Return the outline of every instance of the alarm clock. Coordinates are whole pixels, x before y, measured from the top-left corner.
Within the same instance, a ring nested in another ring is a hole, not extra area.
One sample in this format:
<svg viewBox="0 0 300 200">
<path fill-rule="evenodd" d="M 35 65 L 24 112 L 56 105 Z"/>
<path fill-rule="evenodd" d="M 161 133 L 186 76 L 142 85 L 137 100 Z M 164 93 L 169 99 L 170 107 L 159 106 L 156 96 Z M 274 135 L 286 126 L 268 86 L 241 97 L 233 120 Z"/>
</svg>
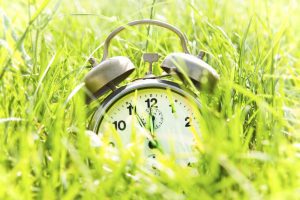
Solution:
<svg viewBox="0 0 300 200">
<path fill-rule="evenodd" d="M 191 83 L 200 90 L 204 88 L 211 90 L 216 86 L 219 76 L 215 70 L 198 56 L 191 55 L 187 47 L 187 40 L 184 34 L 177 28 L 167 23 L 155 20 L 146 19 L 131 22 L 112 31 L 105 40 L 102 60 L 99 64 L 93 59 L 89 60 L 93 66 L 84 79 L 88 94 L 88 103 L 105 94 L 107 95 L 97 108 L 93 115 L 89 124 L 89 129 L 98 134 L 111 134 L 110 142 L 114 147 L 116 140 L 112 133 L 117 133 L 124 147 L 128 146 L 132 142 L 133 134 L 143 134 L 145 137 L 144 145 L 147 156 L 154 158 L 156 154 L 150 153 L 154 150 L 158 150 L 165 154 L 173 154 L 180 160 L 190 162 L 190 153 L 195 149 L 195 139 L 201 135 L 199 122 L 197 120 L 201 104 L 192 92 L 186 88 L 187 82 Z M 152 65 L 159 60 L 159 53 L 143 53 L 143 61 L 149 63 L 149 71 L 142 77 L 140 77 L 123 86 L 117 87 L 123 81 L 135 70 L 135 66 L 128 57 L 123 56 L 119 56 L 108 58 L 108 53 L 110 41 L 120 32 L 128 27 L 138 25 L 146 25 L 144 24 L 158 26 L 169 30 L 173 32 L 179 37 L 183 51 L 184 52 L 172 53 L 165 57 L 160 66 L 164 73 L 156 77 L 152 72 Z M 174 79 L 178 80 L 183 84 L 179 84 Z"/>
</svg>

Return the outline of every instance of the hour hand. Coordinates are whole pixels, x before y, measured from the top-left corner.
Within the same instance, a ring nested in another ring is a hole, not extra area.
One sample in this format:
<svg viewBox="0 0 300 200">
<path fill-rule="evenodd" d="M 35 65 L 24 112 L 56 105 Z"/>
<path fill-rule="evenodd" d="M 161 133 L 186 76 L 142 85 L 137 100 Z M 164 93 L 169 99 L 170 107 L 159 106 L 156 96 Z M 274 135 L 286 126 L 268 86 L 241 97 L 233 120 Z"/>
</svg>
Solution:
<svg viewBox="0 0 300 200">
<path fill-rule="evenodd" d="M 149 130 L 146 125 L 147 124 L 143 119 L 142 117 L 141 119 L 141 117 L 136 110 L 136 108 L 133 110 L 135 110 L 134 114 L 140 126 L 148 130 Z M 152 134 L 151 135 L 152 137 Z"/>
<path fill-rule="evenodd" d="M 138 122 L 141 127 L 146 128 L 145 125 L 145 124 L 140 116 L 136 113 L 135 112 L 136 119 L 137 117 Z"/>
<path fill-rule="evenodd" d="M 146 125 L 146 124 L 137 112 L 134 113 L 141 127 L 145 128 L 145 129 L 149 131 L 147 132 L 149 137 L 148 136 L 149 141 L 148 146 L 150 149 L 155 149 L 155 148 L 160 150 L 161 151 L 162 151 L 159 147 L 158 141 L 155 139 L 154 130 L 154 122 L 155 118 L 152 114 L 150 110 L 149 119 L 149 123 L 146 123 L 150 125 L 150 131 L 149 130 L 149 127 L 146 127 L 149 125 Z M 150 132 L 151 133 L 150 134 L 148 133 Z"/>
</svg>

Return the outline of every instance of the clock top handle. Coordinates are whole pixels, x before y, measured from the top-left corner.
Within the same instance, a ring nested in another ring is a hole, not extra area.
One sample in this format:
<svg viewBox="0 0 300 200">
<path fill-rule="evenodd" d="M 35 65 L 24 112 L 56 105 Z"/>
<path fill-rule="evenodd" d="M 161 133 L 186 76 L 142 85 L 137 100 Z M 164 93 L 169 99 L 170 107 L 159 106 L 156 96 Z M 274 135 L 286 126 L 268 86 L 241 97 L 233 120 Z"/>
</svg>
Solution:
<svg viewBox="0 0 300 200">
<path fill-rule="evenodd" d="M 165 28 L 175 33 L 180 39 L 181 45 L 184 52 L 185 53 L 190 54 L 190 53 L 187 47 L 187 41 L 185 35 L 177 28 L 167 23 L 156 20 L 146 19 L 142 19 L 144 20 L 138 20 L 130 22 L 125 26 L 121 26 L 117 28 L 109 34 L 105 41 L 104 45 L 102 61 L 106 60 L 108 56 L 108 52 L 110 43 L 113 38 L 118 34 L 129 26 L 143 25 L 146 24 L 150 25 L 154 25 Z"/>
</svg>

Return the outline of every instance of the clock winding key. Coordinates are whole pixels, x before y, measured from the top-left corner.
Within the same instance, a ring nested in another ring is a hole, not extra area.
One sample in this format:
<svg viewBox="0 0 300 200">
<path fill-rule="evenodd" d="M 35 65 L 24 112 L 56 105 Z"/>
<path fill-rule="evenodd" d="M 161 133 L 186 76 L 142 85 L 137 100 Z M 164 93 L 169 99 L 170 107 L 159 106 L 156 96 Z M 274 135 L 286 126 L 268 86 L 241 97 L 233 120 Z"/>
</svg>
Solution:
<svg viewBox="0 0 300 200">
<path fill-rule="evenodd" d="M 152 75 L 152 63 L 157 62 L 159 58 L 159 57 L 158 53 L 145 53 L 144 52 L 143 57 L 144 62 L 148 62 L 149 64 L 149 70 L 147 74 L 148 75 Z"/>
</svg>

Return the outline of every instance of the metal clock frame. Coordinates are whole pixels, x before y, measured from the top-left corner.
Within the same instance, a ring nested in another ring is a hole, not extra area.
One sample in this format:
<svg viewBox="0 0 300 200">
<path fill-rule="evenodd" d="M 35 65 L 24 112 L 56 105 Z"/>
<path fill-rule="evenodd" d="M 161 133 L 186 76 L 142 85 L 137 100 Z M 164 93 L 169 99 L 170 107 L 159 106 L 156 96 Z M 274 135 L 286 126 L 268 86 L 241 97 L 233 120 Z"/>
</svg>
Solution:
<svg viewBox="0 0 300 200">
<path fill-rule="evenodd" d="M 180 88 L 181 87 L 177 84 L 173 82 L 166 80 L 159 79 L 155 79 L 151 78 L 153 79 L 147 79 L 137 80 L 119 88 L 105 98 L 100 107 L 98 107 L 96 111 L 95 111 L 90 123 L 89 124 L 89 129 L 93 131 L 98 134 L 99 129 L 102 121 L 106 113 L 110 108 L 112 106 L 120 99 L 124 96 L 136 90 L 143 89 L 152 88 L 169 89 L 174 92 L 175 92 L 194 103 L 199 110 L 200 108 L 200 103 L 194 96 Z"/>
</svg>

